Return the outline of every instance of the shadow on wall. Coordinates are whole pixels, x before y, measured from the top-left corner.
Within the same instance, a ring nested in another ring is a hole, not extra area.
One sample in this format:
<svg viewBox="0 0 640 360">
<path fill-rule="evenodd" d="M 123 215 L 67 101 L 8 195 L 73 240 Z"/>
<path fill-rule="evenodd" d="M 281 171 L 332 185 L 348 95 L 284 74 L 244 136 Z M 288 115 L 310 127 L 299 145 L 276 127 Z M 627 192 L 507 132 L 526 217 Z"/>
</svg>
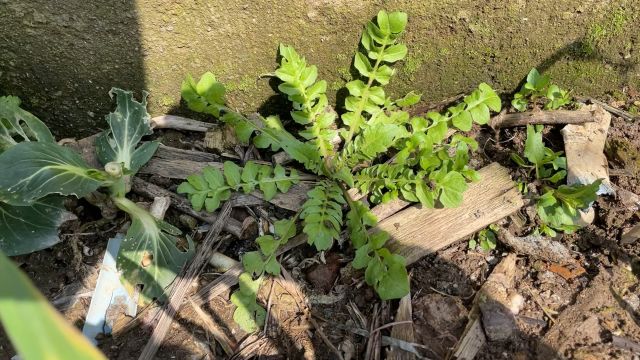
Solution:
<svg viewBox="0 0 640 360">
<path fill-rule="evenodd" d="M 0 95 L 16 95 L 22 99 L 24 106 L 48 124 L 56 133 L 57 138 L 68 136 L 82 137 L 95 133 L 104 126 L 103 115 L 109 112 L 113 104 L 107 93 L 114 86 L 135 91 L 138 95 L 144 87 L 145 77 L 140 42 L 138 19 L 134 1 L 122 0 L 93 2 L 80 0 L 52 1 L 45 0 L 23 1 L 0 0 Z"/>
</svg>

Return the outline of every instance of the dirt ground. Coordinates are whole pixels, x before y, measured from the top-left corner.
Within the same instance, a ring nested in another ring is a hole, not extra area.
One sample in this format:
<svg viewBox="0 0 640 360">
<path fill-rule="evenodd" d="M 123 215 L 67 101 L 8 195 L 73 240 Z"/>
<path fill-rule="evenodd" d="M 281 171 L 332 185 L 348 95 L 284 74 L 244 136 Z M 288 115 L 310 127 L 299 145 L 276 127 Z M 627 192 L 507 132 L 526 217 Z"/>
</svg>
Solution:
<svg viewBox="0 0 640 360">
<path fill-rule="evenodd" d="M 594 223 L 570 235 L 559 235 L 557 239 L 570 249 L 580 271 L 524 256 L 518 256 L 515 286 L 509 291 L 522 297 L 522 306 L 516 317 L 518 332 L 508 340 L 490 342 L 480 350 L 477 359 L 638 359 L 640 339 L 640 260 L 640 242 L 620 245 L 621 233 L 639 221 L 640 213 L 632 204 L 632 194 L 640 194 L 640 124 L 613 116 L 606 147 L 612 182 L 618 190 L 616 197 L 600 197 L 595 204 L 596 215 Z M 346 266 L 353 254 L 345 243 L 320 256 L 305 245 L 286 253 L 281 260 L 302 292 L 302 297 L 279 281 L 269 280 L 262 288 L 261 301 L 272 303 L 271 320 L 261 335 L 250 339 L 232 322 L 233 307 L 224 293 L 202 308 L 220 324 L 226 324 L 224 332 L 236 342 L 261 348 L 255 353 L 270 359 L 336 359 L 336 355 L 327 343 L 333 344 L 345 359 L 362 359 L 367 351 L 367 337 L 352 330 L 357 328 L 370 330 L 394 321 L 398 301 L 382 302 L 363 281 L 362 275 Z M 467 238 L 418 261 L 409 268 L 411 277 L 411 299 L 415 337 L 421 356 L 432 359 L 445 359 L 462 334 L 476 294 L 496 265 L 511 251 L 501 243 L 491 252 L 469 249 Z M 80 220 L 61 231 L 66 241 L 52 248 L 15 259 L 43 293 L 61 310 L 69 321 L 81 328 L 107 240 L 127 221 L 121 217 L 114 221 L 101 221 L 100 211 L 83 200 L 68 203 Z M 179 314 L 157 355 L 157 359 L 202 359 L 225 358 L 224 353 L 198 315 L 187 311 Z M 488 130 L 476 130 L 474 134 L 481 146 L 471 163 L 478 168 L 495 160 L 511 169 L 514 180 L 521 175 L 509 158 L 510 151 L 522 151 L 525 132 L 521 129 L 505 129 L 496 135 Z M 138 327 L 117 337 L 106 336 L 100 340 L 99 348 L 111 359 L 136 359 L 149 338 L 150 329 L 144 321 Z M 167 130 L 160 135 L 166 145 L 185 148 L 203 142 L 198 136 Z M 237 259 L 238 253 L 254 246 L 252 240 L 228 239 L 222 247 L 227 255 Z M 604 100 L 620 108 L 629 109 L 640 99 L 629 92 L 625 101 L 609 98 Z M 560 151 L 562 145 L 558 126 L 545 133 L 546 142 Z M 15 354 L 0 329 L 0 358 L 8 359 Z M 198 280 L 201 287 L 219 276 L 209 268 Z M 174 191 L 175 183 L 153 176 L 146 179 Z M 167 216 L 170 222 L 181 225 L 183 230 L 190 231 L 179 219 L 179 214 L 171 209 Z M 384 336 L 390 336 L 391 327 L 379 331 Z M 385 358 L 388 347 L 383 347 L 380 358 Z M 310 311 L 304 311 L 301 302 L 306 302 Z M 269 212 L 275 210 L 267 207 L 261 210 Z M 528 216 L 524 208 L 520 217 Z M 196 242 L 203 236 L 195 234 Z"/>
</svg>

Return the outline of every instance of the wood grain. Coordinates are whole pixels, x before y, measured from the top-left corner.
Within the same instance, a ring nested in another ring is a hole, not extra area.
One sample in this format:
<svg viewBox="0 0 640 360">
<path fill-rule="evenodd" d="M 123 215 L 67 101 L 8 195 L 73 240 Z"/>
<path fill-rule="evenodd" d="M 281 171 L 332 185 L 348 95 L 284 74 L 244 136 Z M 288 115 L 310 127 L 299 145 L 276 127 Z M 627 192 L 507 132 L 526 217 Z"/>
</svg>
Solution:
<svg viewBox="0 0 640 360">
<path fill-rule="evenodd" d="M 410 264 L 425 256 L 453 243 L 515 212 L 523 206 L 523 201 L 512 180 L 507 169 L 495 162 L 479 170 L 480 182 L 470 184 L 468 189 L 464 194 L 464 201 L 460 207 L 443 209 L 427 209 L 419 205 L 413 205 L 380 222 L 375 229 L 387 231 L 391 237 L 389 245 L 390 250 L 404 256 Z"/>
</svg>

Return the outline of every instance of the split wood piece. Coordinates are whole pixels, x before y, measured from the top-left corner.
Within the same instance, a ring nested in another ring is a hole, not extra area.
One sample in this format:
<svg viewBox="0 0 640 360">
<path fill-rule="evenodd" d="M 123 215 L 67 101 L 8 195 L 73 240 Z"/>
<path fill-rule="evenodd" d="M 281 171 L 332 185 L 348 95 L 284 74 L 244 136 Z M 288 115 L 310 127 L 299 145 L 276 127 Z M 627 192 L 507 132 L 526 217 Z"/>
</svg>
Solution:
<svg viewBox="0 0 640 360">
<path fill-rule="evenodd" d="M 219 162 L 221 158 L 218 155 L 210 153 L 195 150 L 191 150 L 181 149 L 160 144 L 156 152 L 154 153 L 153 158 L 169 160 L 185 160 L 203 162 Z"/>
<path fill-rule="evenodd" d="M 162 197 L 169 197 L 172 201 L 171 205 L 178 210 L 199 220 L 209 223 L 214 223 L 218 215 L 204 212 L 198 212 L 194 210 L 186 199 L 176 194 L 156 185 L 136 177 L 133 177 L 132 182 L 132 190 L 136 193 L 143 196 L 151 198 Z M 241 239 L 248 239 L 256 234 L 243 234 L 242 229 L 242 225 L 237 219 L 229 218 L 224 225 L 224 230 Z"/>
<path fill-rule="evenodd" d="M 413 323 L 405 323 L 393 326 L 391 333 L 391 337 L 411 343 L 415 342 Z M 397 322 L 412 321 L 412 313 L 411 294 L 409 293 L 400 300 L 396 316 L 394 320 Z M 417 359 L 413 353 L 405 351 L 395 347 L 392 347 L 387 357 L 390 360 L 412 360 Z"/>
<path fill-rule="evenodd" d="M 387 218 L 409 206 L 412 203 L 410 203 L 398 198 L 390 201 L 386 203 L 382 203 L 376 206 L 371 209 L 372 214 L 376 216 L 376 217 L 379 222 Z"/>
<path fill-rule="evenodd" d="M 610 183 L 609 179 L 607 158 L 604 153 L 604 149 L 608 131 L 611 120 L 611 114 L 607 112 L 601 107 L 597 105 L 584 106 L 593 114 L 588 115 L 594 122 L 587 123 L 580 125 L 567 125 L 561 131 L 565 146 L 565 151 L 567 162 L 567 184 L 590 184 L 599 179 L 603 180 L 597 194 L 614 194 L 614 191 Z"/>
<path fill-rule="evenodd" d="M 523 206 L 523 200 L 510 177 L 507 169 L 495 162 L 477 171 L 482 179 L 478 182 L 469 184 L 469 188 L 464 193 L 464 199 L 462 204 L 457 208 L 427 209 L 418 204 L 409 207 L 382 221 L 372 231 L 383 230 L 388 232 L 390 236 L 389 249 L 407 258 L 407 264 L 411 264 L 426 255 L 434 252 L 478 231 L 499 220 L 515 212 Z"/>
<path fill-rule="evenodd" d="M 588 122 L 594 121 L 592 112 L 593 110 L 587 107 L 583 107 L 577 110 L 563 110 L 541 111 L 537 111 L 510 113 L 502 112 L 492 118 L 489 122 L 490 127 L 494 129 L 509 127 L 523 126 L 536 124 L 545 125 L 570 124 L 582 124 Z"/>
<path fill-rule="evenodd" d="M 159 319 L 149 340 L 140 355 L 139 360 L 150 360 L 154 357 L 163 341 L 173 321 L 174 317 L 179 310 L 192 284 L 200 274 L 215 251 L 215 246 L 219 239 L 224 223 L 228 220 L 232 207 L 230 202 L 226 202 L 223 206 L 219 213 L 218 218 L 209 231 L 202 244 L 198 249 L 194 258 L 176 279 L 172 287 L 167 304 L 161 310 Z"/>
<path fill-rule="evenodd" d="M 157 116 L 151 119 L 151 127 L 154 129 L 169 129 L 189 131 L 200 132 L 206 132 L 207 130 L 219 127 L 219 126 L 213 123 L 208 123 L 178 116 L 170 115 L 164 115 L 160 116 Z"/>
<path fill-rule="evenodd" d="M 219 162 L 203 162 L 187 160 L 176 160 L 152 158 L 144 167 L 140 169 L 139 173 L 144 174 L 152 174 L 174 179 L 185 179 L 190 175 L 194 173 L 201 172 L 204 167 L 209 166 L 221 170 L 223 169 L 223 164 Z M 311 190 L 314 185 L 304 180 L 311 180 L 316 178 L 302 173 L 301 177 L 303 181 L 294 185 L 285 193 L 279 193 L 272 199 L 269 202 L 281 208 L 293 211 L 298 211 L 307 198 L 307 192 Z M 250 194 L 259 198 L 263 198 L 263 194 L 259 191 L 255 191 Z"/>
<path fill-rule="evenodd" d="M 485 333 L 488 339 L 492 341 L 502 341 L 513 337 L 518 329 L 516 322 L 515 315 L 512 311 L 512 300 L 514 293 L 514 285 L 516 273 L 516 254 L 512 253 L 500 261 L 474 298 L 477 303 L 482 314 L 482 322 Z"/>
<path fill-rule="evenodd" d="M 614 115 L 621 117 L 628 121 L 632 121 L 640 119 L 639 117 L 621 109 L 616 108 L 605 103 L 601 101 L 591 98 L 578 98 L 577 101 L 584 103 L 589 102 L 592 104 L 599 105 L 605 110 L 609 112 Z"/>
<path fill-rule="evenodd" d="M 571 255 L 571 253 L 564 245 L 559 242 L 534 234 L 523 237 L 517 237 L 513 235 L 507 230 L 501 228 L 498 232 L 498 239 L 502 242 L 513 249 L 516 253 L 530 256 L 535 259 L 557 263 L 562 265 L 573 264 L 575 261 Z"/>
<path fill-rule="evenodd" d="M 462 335 L 451 354 L 453 358 L 460 360 L 472 360 L 487 341 L 487 336 L 498 336 L 498 338 L 513 334 L 517 329 L 514 314 L 509 312 L 510 304 L 508 292 L 513 286 L 516 268 L 516 254 L 508 254 L 495 268 L 481 288 L 475 295 L 473 304 L 468 316 L 469 321 Z"/>
</svg>

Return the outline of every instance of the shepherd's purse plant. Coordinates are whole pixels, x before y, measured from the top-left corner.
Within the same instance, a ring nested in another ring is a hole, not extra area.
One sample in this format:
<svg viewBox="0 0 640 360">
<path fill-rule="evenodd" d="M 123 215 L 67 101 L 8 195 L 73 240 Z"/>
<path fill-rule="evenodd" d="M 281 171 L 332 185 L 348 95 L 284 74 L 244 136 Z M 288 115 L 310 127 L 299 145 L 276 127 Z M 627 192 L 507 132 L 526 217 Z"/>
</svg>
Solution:
<svg viewBox="0 0 640 360">
<path fill-rule="evenodd" d="M 298 219 L 310 244 L 320 251 L 330 249 L 335 241 L 341 240 L 343 227 L 355 251 L 352 264 L 355 269 L 364 269 L 365 280 L 384 300 L 400 298 L 409 292 L 409 281 L 404 258 L 386 249 L 389 234 L 376 230 L 377 218 L 371 213 L 369 205 L 400 198 L 429 207 L 455 207 L 461 204 L 468 182 L 478 180 L 478 173 L 469 167 L 469 152 L 477 148 L 476 141 L 457 132 L 471 130 L 473 123 L 486 124 L 492 111 L 501 111 L 501 101 L 489 85 L 482 83 L 460 103 L 441 113 L 430 112 L 424 116 L 411 116 L 406 109 L 417 103 L 421 96 L 413 92 L 396 100 L 386 94 L 385 89 L 395 72 L 391 65 L 405 58 L 408 48 L 398 41 L 407 23 L 406 13 L 380 11 L 375 20 L 365 26 L 353 64 L 359 76 L 345 85 L 349 94 L 340 108 L 335 109 L 328 104 L 326 81 L 318 79 L 318 70 L 291 46 L 279 45 L 280 65 L 274 74 L 281 82 L 278 87 L 291 103 L 290 118 L 282 119 L 277 116 L 244 115 L 228 106 L 225 99 L 225 88 L 212 73 L 206 73 L 197 81 L 188 75 L 182 86 L 182 96 L 191 110 L 208 114 L 233 128 L 240 143 L 271 151 L 284 151 L 307 171 L 317 175 L 317 180 L 301 210 L 290 218 L 274 221 L 273 234 L 261 236 L 256 240 L 258 249 L 241 256 L 245 271 L 231 300 L 237 307 L 233 318 L 247 331 L 258 329 L 266 312 L 255 300 L 263 277 L 281 273 L 276 251 L 298 233 Z M 226 161 L 223 170 L 205 168 L 203 172 L 189 176 L 177 191 L 187 195 L 195 209 L 215 210 L 236 191 L 262 191 L 267 200 L 302 180 L 297 171 L 277 165 L 273 167 L 249 161 L 242 166 Z M 353 196 L 353 188 L 368 197 L 368 203 Z M 288 129 L 300 129 L 294 136 Z"/>
</svg>

